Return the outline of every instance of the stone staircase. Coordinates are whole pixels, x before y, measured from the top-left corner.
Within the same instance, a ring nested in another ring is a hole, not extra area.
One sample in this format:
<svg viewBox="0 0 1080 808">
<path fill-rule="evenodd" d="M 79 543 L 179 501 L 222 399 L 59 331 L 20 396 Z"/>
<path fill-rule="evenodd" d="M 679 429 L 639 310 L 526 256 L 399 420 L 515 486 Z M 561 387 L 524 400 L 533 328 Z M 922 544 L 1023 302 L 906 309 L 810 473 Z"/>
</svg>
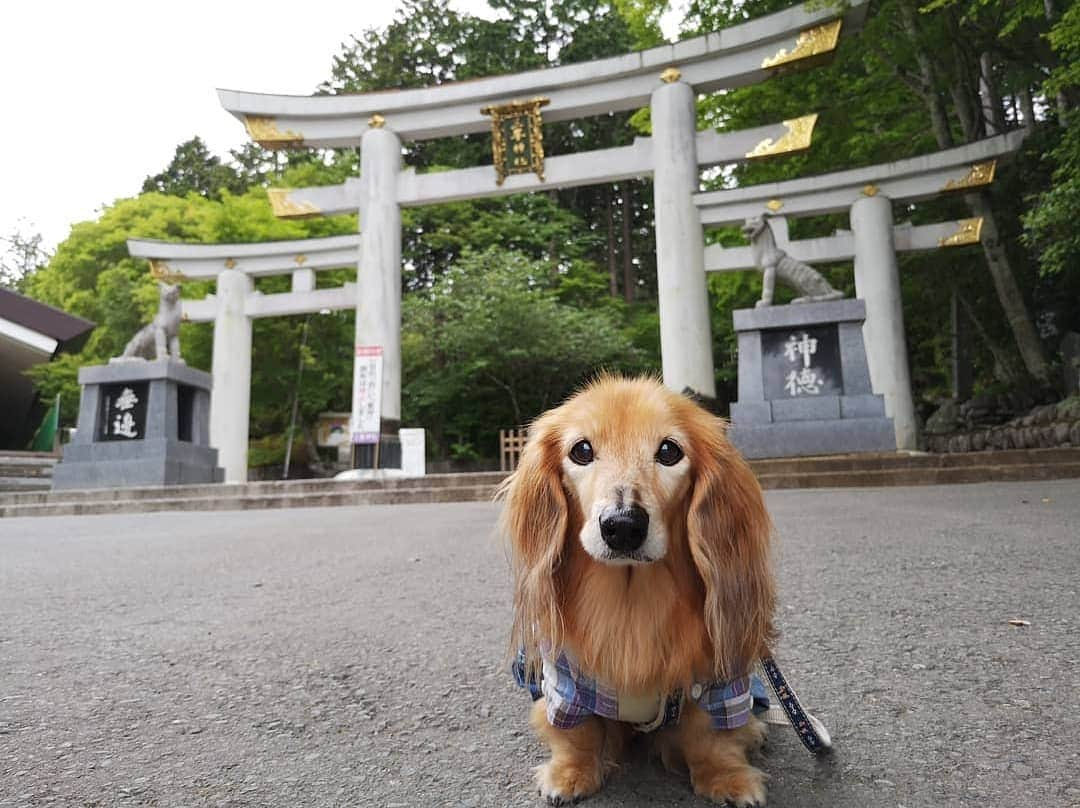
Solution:
<svg viewBox="0 0 1080 808">
<path fill-rule="evenodd" d="M 201 485 L 0 494 L 0 517 L 145 512 L 181 510 L 196 511 L 419 503 L 480 501 L 492 499 L 498 483 L 507 475 L 501 472 L 431 475 L 421 478 L 402 478 L 382 480 L 338 481 L 324 479 L 246 483 L 235 485 Z"/>
<path fill-rule="evenodd" d="M 944 454 L 870 454 L 804 458 L 758 460 L 751 463 L 764 489 L 907 486 L 1080 478 L 1080 448 L 1010 450 Z"/>
<path fill-rule="evenodd" d="M 430 475 L 424 478 L 357 481 L 312 480 L 250 483 L 241 485 L 207 485 L 53 492 L 24 489 L 0 495 L 0 517 L 121 513 L 186 510 L 195 511 L 419 503 L 489 501 L 505 475 L 501 472 Z M 1080 447 L 936 455 L 924 454 L 870 454 L 753 461 L 752 465 L 764 489 L 869 487 L 1080 478 Z M 39 487 L 47 486 L 47 476 L 41 476 Z"/>
<path fill-rule="evenodd" d="M 6 451 L 0 451 L 0 492 L 29 492 L 46 491 L 50 490 L 53 468 L 59 458 L 55 455 L 47 453 Z"/>
</svg>

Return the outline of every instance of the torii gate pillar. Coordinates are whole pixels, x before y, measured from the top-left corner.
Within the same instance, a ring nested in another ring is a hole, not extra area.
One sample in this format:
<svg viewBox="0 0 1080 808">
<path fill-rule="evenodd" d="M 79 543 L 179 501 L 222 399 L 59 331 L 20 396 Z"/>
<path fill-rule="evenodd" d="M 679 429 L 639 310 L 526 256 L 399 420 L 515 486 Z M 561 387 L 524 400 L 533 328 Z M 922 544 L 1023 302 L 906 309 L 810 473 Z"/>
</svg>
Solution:
<svg viewBox="0 0 1080 808">
<path fill-rule="evenodd" d="M 854 268 L 856 296 L 866 302 L 866 315 L 863 332 L 871 381 L 874 392 L 883 395 L 886 413 L 894 422 L 897 449 L 914 450 L 918 448 L 918 430 L 913 401 L 897 261 L 893 238 L 892 204 L 890 198 L 880 195 L 858 199 L 851 208 L 850 217 L 854 240 Z"/>
<path fill-rule="evenodd" d="M 236 269 L 227 269 L 218 274 L 216 290 L 217 311 L 214 321 L 212 367 L 213 384 L 210 413 L 210 445 L 218 450 L 219 465 L 224 469 L 224 483 L 246 483 L 251 379 L 252 321 L 245 311 L 245 303 L 254 288 L 250 276 Z"/>
<path fill-rule="evenodd" d="M 688 84 L 675 80 L 658 87 L 651 95 L 651 115 L 653 134 L 655 231 L 663 380 L 668 387 L 680 392 L 688 388 L 701 395 L 712 398 L 716 396 L 708 297 L 702 245 L 704 239 L 701 221 L 693 196 L 698 190 L 699 178 L 696 145 L 696 112 L 694 91 Z"/>
<path fill-rule="evenodd" d="M 397 433 L 401 415 L 401 213 L 397 198 L 398 176 L 401 164 L 401 143 L 397 134 L 383 126 L 381 120 L 374 118 L 361 140 L 361 195 L 359 211 L 361 246 L 358 271 L 355 346 L 381 346 L 383 359 L 381 402 L 381 415 L 384 431 Z M 353 424 L 357 423 L 358 412 L 352 412 Z M 359 377 L 354 365 L 354 386 Z"/>
</svg>

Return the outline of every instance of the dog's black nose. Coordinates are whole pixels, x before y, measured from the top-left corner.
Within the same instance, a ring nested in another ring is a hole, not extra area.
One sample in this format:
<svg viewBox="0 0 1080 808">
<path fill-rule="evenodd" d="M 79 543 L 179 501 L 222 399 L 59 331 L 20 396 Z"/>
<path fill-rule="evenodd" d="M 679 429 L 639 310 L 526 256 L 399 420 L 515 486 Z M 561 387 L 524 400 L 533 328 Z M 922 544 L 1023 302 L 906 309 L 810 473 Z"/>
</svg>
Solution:
<svg viewBox="0 0 1080 808">
<path fill-rule="evenodd" d="M 635 505 L 621 508 L 612 507 L 602 510 L 599 519 L 602 539 L 611 549 L 619 553 L 632 553 L 642 546 L 647 536 L 649 517 L 645 510 Z"/>
</svg>

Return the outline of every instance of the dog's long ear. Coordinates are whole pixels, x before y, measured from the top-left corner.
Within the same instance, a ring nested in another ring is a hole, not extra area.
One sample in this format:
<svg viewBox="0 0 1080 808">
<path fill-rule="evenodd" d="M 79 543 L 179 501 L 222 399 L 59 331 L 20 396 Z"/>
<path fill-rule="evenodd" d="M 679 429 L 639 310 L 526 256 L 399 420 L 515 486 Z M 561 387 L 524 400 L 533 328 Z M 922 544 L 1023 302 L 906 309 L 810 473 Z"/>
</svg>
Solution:
<svg viewBox="0 0 1080 808">
<path fill-rule="evenodd" d="M 714 652 L 714 672 L 728 679 L 744 674 L 765 651 L 774 638 L 773 617 L 775 594 L 771 565 L 770 546 L 771 525 L 759 484 L 746 462 L 724 437 L 724 422 L 705 413 L 695 415 L 691 438 L 694 478 L 687 524 L 689 545 L 693 561 L 705 587 L 704 618 Z"/>
<path fill-rule="evenodd" d="M 500 492 L 506 503 L 503 519 L 505 532 L 509 540 L 514 582 L 514 611 L 511 652 L 523 647 L 530 663 L 535 661 L 539 643 L 544 640 L 557 648 L 561 639 L 561 617 L 558 603 L 555 574 L 562 557 L 568 522 L 567 498 L 561 482 L 561 454 L 557 410 L 546 414 L 531 425 L 529 437 L 516 470 L 503 486 Z"/>
</svg>

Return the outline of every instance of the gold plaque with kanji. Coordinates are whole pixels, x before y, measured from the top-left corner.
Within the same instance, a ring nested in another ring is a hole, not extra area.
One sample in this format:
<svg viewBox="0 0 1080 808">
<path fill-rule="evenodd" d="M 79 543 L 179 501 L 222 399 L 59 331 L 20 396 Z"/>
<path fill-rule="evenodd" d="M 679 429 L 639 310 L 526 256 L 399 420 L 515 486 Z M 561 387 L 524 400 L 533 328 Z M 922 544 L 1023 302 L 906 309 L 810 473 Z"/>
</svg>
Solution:
<svg viewBox="0 0 1080 808">
<path fill-rule="evenodd" d="M 492 116 L 493 157 L 497 185 L 502 185 L 508 175 L 534 172 L 540 180 L 544 181 L 544 154 L 542 120 L 540 108 L 551 102 L 548 98 L 539 97 L 526 101 L 515 101 L 508 104 L 484 107 L 480 113 Z"/>
</svg>

